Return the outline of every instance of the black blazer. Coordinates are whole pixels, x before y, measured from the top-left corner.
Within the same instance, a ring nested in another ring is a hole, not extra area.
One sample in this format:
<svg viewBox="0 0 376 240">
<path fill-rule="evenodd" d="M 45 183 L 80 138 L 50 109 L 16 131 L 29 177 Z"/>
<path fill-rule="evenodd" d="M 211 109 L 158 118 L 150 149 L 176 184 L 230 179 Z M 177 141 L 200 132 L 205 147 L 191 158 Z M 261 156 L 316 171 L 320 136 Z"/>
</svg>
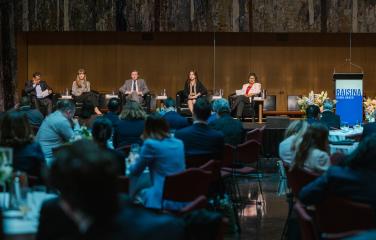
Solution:
<svg viewBox="0 0 376 240">
<path fill-rule="evenodd" d="M 170 129 L 174 129 L 176 130 L 189 126 L 189 124 L 188 120 L 184 117 L 183 117 L 178 113 L 174 111 L 170 111 L 170 112 L 165 113 L 162 118 L 164 118 L 167 122 L 169 125 Z"/>
<path fill-rule="evenodd" d="M 231 144 L 231 145 L 235 146 L 241 143 L 244 137 L 244 132 L 242 123 L 237 119 L 233 119 L 230 115 L 224 115 L 209 124 L 210 127 L 223 133 L 225 143 Z"/>
<path fill-rule="evenodd" d="M 202 85 L 201 81 L 196 80 L 196 93 L 201 93 L 201 95 L 205 95 L 207 94 L 207 90 L 203 84 Z M 184 86 L 183 95 L 184 93 L 184 98 L 187 99 L 189 95 L 190 91 L 190 82 L 188 81 L 186 81 Z"/>
<path fill-rule="evenodd" d="M 33 88 L 33 82 L 32 80 L 28 80 L 25 84 L 25 88 L 24 89 L 25 93 L 29 95 L 36 96 L 36 91 L 34 86 Z M 47 81 L 41 80 L 39 84 L 41 88 L 42 91 L 45 91 L 46 89 L 50 89 L 46 82 Z"/>
<path fill-rule="evenodd" d="M 364 125 L 363 128 L 363 130 L 362 137 L 360 138 L 364 139 L 364 138 L 373 134 L 376 134 L 376 122 L 372 122 L 374 123 L 369 123 Z"/>
<path fill-rule="evenodd" d="M 320 122 L 324 124 L 330 129 L 330 128 L 334 128 L 339 129 L 340 127 L 340 116 L 337 115 L 330 111 L 326 111 L 322 112 L 322 115 L 320 119 Z"/>
<path fill-rule="evenodd" d="M 220 132 L 212 129 L 206 124 L 201 123 L 197 123 L 187 127 L 179 130 L 175 132 L 175 137 L 182 140 L 184 144 L 184 148 L 186 156 L 199 155 L 209 155 L 215 159 L 220 160 L 222 159 L 222 154 L 224 147 L 224 135 Z"/>
<path fill-rule="evenodd" d="M 143 141 L 142 142 L 141 136 L 144 130 L 144 125 L 145 121 L 143 120 L 119 120 L 117 124 L 114 129 L 113 144 L 115 148 L 136 143 L 141 145 Z"/>
</svg>

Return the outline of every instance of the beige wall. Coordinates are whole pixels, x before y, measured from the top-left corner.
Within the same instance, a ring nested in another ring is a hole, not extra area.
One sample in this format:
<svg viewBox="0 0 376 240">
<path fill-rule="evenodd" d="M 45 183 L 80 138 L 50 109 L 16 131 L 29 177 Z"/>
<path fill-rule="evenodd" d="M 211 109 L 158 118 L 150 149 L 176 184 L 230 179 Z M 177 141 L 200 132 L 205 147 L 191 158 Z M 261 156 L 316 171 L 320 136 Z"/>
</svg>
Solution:
<svg viewBox="0 0 376 240">
<path fill-rule="evenodd" d="M 24 80 L 31 78 L 32 72 L 39 71 L 43 73 L 43 77 L 55 91 L 60 92 L 66 88 L 70 88 L 77 70 L 82 67 L 86 69 L 88 78 L 94 90 L 109 92 L 118 89 L 129 76 L 132 69 L 138 69 L 142 78 L 146 79 L 149 88 L 157 94 L 166 87 L 168 95 L 174 96 L 177 90 L 181 89 L 186 78 L 187 71 L 192 68 L 197 69 L 199 73 L 199 77 L 208 89 L 213 89 L 214 81 L 214 49 L 211 43 L 211 36 L 191 33 L 192 43 L 189 39 L 175 36 L 170 39 L 154 39 L 154 41 L 143 41 L 135 35 L 121 35 L 114 33 L 97 33 L 92 40 L 86 33 L 62 33 L 56 34 L 50 33 L 44 37 L 42 33 L 19 34 L 22 39 L 19 54 L 18 89 L 22 88 Z M 277 95 L 277 110 L 286 110 L 287 95 L 295 95 L 306 94 L 311 90 L 317 91 L 326 90 L 331 94 L 333 89 L 332 75 L 334 67 L 339 71 L 349 71 L 348 66 L 342 66 L 348 55 L 348 49 L 344 40 L 339 42 L 338 47 L 335 42 L 311 43 L 277 42 L 273 40 L 253 39 L 250 44 L 242 42 L 241 35 L 236 35 L 240 40 L 232 42 L 226 35 L 215 48 L 215 88 L 223 88 L 226 95 L 235 91 L 247 80 L 247 76 L 250 71 L 257 73 L 260 81 L 269 94 Z M 352 48 L 352 57 L 354 62 L 362 66 L 366 74 L 364 81 L 364 88 L 367 95 L 376 95 L 376 87 L 373 81 L 376 75 L 376 47 L 358 44 Z"/>
</svg>

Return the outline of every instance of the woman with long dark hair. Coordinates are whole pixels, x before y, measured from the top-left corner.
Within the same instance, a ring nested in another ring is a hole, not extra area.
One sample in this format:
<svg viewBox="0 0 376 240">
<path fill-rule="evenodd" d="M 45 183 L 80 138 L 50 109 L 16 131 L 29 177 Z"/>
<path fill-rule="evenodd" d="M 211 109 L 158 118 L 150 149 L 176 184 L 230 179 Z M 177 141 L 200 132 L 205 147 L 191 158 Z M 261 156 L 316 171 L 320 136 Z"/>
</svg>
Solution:
<svg viewBox="0 0 376 240">
<path fill-rule="evenodd" d="M 184 96 L 187 100 L 188 106 L 191 112 L 193 112 L 193 106 L 198 98 L 202 96 L 207 94 L 207 90 L 203 84 L 199 81 L 197 73 L 195 70 L 190 70 L 188 74 L 188 79 L 186 80 L 183 93 L 184 93 Z"/>
<path fill-rule="evenodd" d="M 5 147 L 9 147 L 13 148 L 13 166 L 14 170 L 24 171 L 29 175 L 37 176 L 40 177 L 41 175 L 42 168 L 45 164 L 45 161 L 43 153 L 39 144 L 34 141 L 34 137 L 33 132 L 27 118 L 25 114 L 20 112 L 14 111 L 6 112 L 1 121 L 0 140 L 0 146 Z"/>
<path fill-rule="evenodd" d="M 303 168 L 314 172 L 321 173 L 327 170 L 330 165 L 329 148 L 329 144 L 328 137 L 329 131 L 327 127 L 319 122 L 315 122 L 310 125 L 305 133 L 297 151 L 295 157 L 295 159 L 291 167 L 292 169 L 297 168 Z"/>
</svg>

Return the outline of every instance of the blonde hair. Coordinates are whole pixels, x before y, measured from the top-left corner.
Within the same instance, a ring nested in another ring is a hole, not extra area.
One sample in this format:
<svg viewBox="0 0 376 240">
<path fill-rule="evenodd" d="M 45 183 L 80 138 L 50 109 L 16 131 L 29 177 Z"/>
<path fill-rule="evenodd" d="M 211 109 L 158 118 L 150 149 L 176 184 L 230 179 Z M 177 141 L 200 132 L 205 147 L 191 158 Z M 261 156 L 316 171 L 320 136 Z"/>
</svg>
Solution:
<svg viewBox="0 0 376 240">
<path fill-rule="evenodd" d="M 293 141 L 291 146 L 291 150 L 294 151 L 298 148 L 300 143 L 301 143 L 303 136 L 307 130 L 307 129 L 309 125 L 306 121 L 302 120 L 295 120 L 289 125 L 285 132 L 285 138 L 287 138 L 293 135 L 295 135 L 295 139 Z"/>
<path fill-rule="evenodd" d="M 80 83 L 79 74 L 82 73 L 84 74 L 84 78 L 83 82 L 84 80 L 84 85 L 86 85 L 87 78 L 86 74 L 85 69 L 81 68 L 77 71 L 76 79 L 75 81 L 77 86 L 81 88 L 82 86 Z"/>
<path fill-rule="evenodd" d="M 143 109 L 140 103 L 137 102 L 132 100 L 128 100 L 124 106 L 123 105 L 123 109 L 119 116 L 119 119 L 124 120 L 144 120 L 146 117 L 146 113 Z"/>
</svg>

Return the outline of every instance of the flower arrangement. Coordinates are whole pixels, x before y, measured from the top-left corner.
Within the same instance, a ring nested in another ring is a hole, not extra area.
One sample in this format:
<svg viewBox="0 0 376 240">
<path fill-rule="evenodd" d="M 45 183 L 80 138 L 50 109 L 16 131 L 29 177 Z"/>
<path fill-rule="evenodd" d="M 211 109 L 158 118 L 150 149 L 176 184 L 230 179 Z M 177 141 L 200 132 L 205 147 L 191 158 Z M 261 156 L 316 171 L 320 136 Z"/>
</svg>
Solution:
<svg viewBox="0 0 376 240">
<path fill-rule="evenodd" d="M 83 139 L 92 139 L 92 135 L 89 129 L 85 126 L 81 126 L 80 128 L 74 130 L 74 133 L 70 140 L 70 142 L 74 142 Z"/>
<path fill-rule="evenodd" d="M 329 99 L 327 91 L 321 91 L 321 93 L 316 94 L 312 91 L 310 91 L 308 95 L 309 96 L 304 96 L 301 98 L 298 97 L 298 105 L 300 109 L 300 111 L 305 112 L 306 108 L 310 105 L 317 105 L 322 111 L 324 101 L 328 99 Z M 336 102 L 334 99 L 333 101 L 334 105 Z"/>
<path fill-rule="evenodd" d="M 373 99 L 368 97 L 363 103 L 365 114 L 365 116 L 368 122 L 375 122 L 374 115 L 376 108 L 376 98 Z"/>
<path fill-rule="evenodd" d="M 4 185 L 7 180 L 10 179 L 10 178 L 12 174 L 11 159 L 11 155 L 7 154 L 9 151 L 9 150 L 5 148 L 1 148 L 3 149 L 0 149 L 0 184 L 3 185 Z"/>
</svg>

